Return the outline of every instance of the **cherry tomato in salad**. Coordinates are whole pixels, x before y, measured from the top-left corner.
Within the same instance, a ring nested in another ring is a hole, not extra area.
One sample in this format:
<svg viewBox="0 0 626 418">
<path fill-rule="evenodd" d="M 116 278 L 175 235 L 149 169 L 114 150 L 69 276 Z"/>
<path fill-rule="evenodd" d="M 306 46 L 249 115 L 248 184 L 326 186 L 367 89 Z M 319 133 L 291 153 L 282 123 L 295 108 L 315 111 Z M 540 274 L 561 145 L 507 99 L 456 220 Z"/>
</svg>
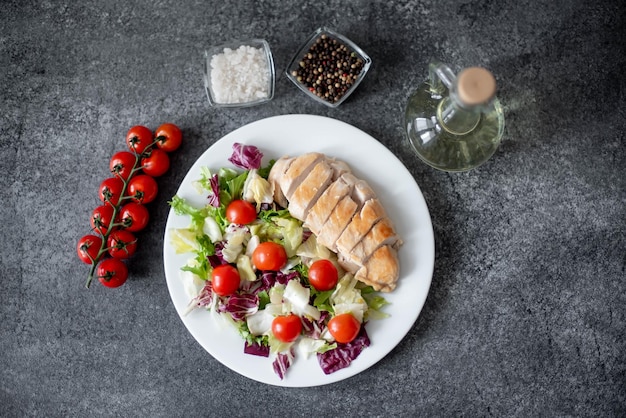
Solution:
<svg viewBox="0 0 626 418">
<path fill-rule="evenodd" d="M 117 205 L 121 196 L 124 186 L 124 182 L 118 177 L 111 177 L 106 179 L 100 184 L 99 191 L 99 197 L 102 202 L 108 203 L 112 205 Z"/>
<path fill-rule="evenodd" d="M 158 127 L 155 133 L 156 138 L 157 142 L 156 143 L 157 147 L 161 149 L 166 152 L 172 152 L 179 148 L 182 142 L 182 133 L 178 126 L 174 124 L 170 123 L 165 123 Z"/>
<path fill-rule="evenodd" d="M 125 283 L 128 277 L 128 268 L 124 262 L 115 258 L 107 258 L 100 263 L 97 268 L 97 275 L 100 282 L 105 286 L 111 288 L 115 288 L 120 286 Z"/>
<path fill-rule="evenodd" d="M 78 256 L 83 262 L 87 264 L 91 264 L 98 259 L 99 251 L 102 246 L 103 241 L 100 236 L 90 235 L 86 235 L 79 240 L 77 246 L 77 250 Z"/>
<path fill-rule="evenodd" d="M 153 134 L 151 130 L 144 126 L 138 125 L 130 128 L 127 133 L 126 140 L 127 145 L 130 151 L 139 154 L 143 153 L 153 142 Z"/>
<path fill-rule="evenodd" d="M 260 270 L 264 270 L 277 271 L 284 267 L 287 261 L 287 257 L 286 252 L 283 246 L 275 242 L 268 241 L 259 244 L 254 250 L 252 256 L 252 261 L 255 267 Z"/>
<path fill-rule="evenodd" d="M 338 271 L 334 264 L 330 261 L 326 259 L 320 259 L 312 263 L 308 271 L 308 276 L 310 284 L 318 291 L 325 291 L 333 289 L 337 285 L 338 279 Z"/>
<path fill-rule="evenodd" d="M 143 230 L 147 226 L 149 219 L 149 211 L 144 205 L 134 202 L 129 202 L 120 209 L 119 219 L 125 229 L 132 232 L 137 232 Z"/>
<path fill-rule="evenodd" d="M 132 197 L 133 201 L 144 204 L 150 203 L 156 198 L 158 191 L 158 186 L 156 180 L 148 175 L 142 174 L 131 178 L 128 184 L 128 195 Z"/>
<path fill-rule="evenodd" d="M 114 154 L 111 159 L 109 165 L 110 170 L 114 177 L 117 176 L 125 180 L 129 178 L 134 174 L 133 170 L 136 164 L 138 165 L 136 155 L 130 152 L 126 151 L 121 151 Z"/>
<path fill-rule="evenodd" d="M 133 233 L 124 229 L 114 231 L 110 234 L 107 241 L 108 251 L 112 257 L 120 259 L 125 259 L 129 258 L 135 254 L 137 246 L 137 240 Z"/>
<path fill-rule="evenodd" d="M 257 215 L 255 207 L 252 203 L 244 200 L 234 200 L 229 203 L 226 209 L 226 218 L 229 222 L 242 225 L 246 225 L 252 222 L 256 219 Z"/>
<path fill-rule="evenodd" d="M 170 160 L 168 154 L 164 151 L 157 148 L 146 151 L 147 155 L 143 158 L 142 157 L 141 165 L 143 172 L 148 175 L 153 177 L 157 177 L 161 176 L 166 173 L 169 169 L 170 165 Z"/>
<path fill-rule="evenodd" d="M 220 296 L 227 296 L 236 292 L 239 287 L 240 281 L 240 276 L 238 270 L 233 266 L 229 264 L 224 264 L 214 268 L 212 272 L 212 288 L 214 292 Z"/>
<path fill-rule="evenodd" d="M 112 205 L 107 204 L 96 207 L 92 213 L 91 221 L 91 225 L 94 231 L 99 233 L 103 235 L 108 231 L 109 225 L 113 222 L 114 209 Z"/>
<path fill-rule="evenodd" d="M 334 316 L 328 323 L 328 330 L 338 343 L 348 343 L 354 340 L 359 333 L 361 325 L 357 319 L 351 313 L 345 313 Z"/>
<path fill-rule="evenodd" d="M 295 341 L 302 331 L 302 323 L 300 318 L 294 314 L 289 314 L 291 315 L 278 316 L 273 319 L 271 328 L 274 335 L 279 341 L 287 343 Z"/>
</svg>

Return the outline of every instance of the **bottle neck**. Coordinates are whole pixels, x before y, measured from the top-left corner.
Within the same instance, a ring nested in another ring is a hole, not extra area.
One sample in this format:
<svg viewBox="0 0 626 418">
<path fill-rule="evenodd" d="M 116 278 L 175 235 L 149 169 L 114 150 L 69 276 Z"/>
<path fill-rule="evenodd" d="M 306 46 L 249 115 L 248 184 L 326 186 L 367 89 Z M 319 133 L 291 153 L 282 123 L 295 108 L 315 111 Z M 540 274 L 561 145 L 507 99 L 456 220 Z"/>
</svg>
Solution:
<svg viewBox="0 0 626 418">
<path fill-rule="evenodd" d="M 448 96 L 440 101 L 437 111 L 437 118 L 442 128 L 451 133 L 457 135 L 465 135 L 475 129 L 479 122 L 481 117 L 480 106 L 470 107 L 462 107 L 452 96 Z"/>
</svg>

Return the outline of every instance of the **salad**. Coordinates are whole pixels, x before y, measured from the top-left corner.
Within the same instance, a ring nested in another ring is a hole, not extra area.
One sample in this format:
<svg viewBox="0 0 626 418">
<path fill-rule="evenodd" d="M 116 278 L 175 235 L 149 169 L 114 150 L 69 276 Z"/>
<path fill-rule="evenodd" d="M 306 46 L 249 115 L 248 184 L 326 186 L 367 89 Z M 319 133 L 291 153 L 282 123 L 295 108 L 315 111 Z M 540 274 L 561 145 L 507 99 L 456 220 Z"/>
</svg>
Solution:
<svg viewBox="0 0 626 418">
<path fill-rule="evenodd" d="M 178 195 L 169 202 L 176 214 L 188 216 L 189 226 L 171 230 L 171 244 L 177 253 L 187 253 L 191 256 L 180 270 L 180 278 L 190 301 L 187 313 L 197 309 L 209 311 L 211 320 L 228 322 L 243 337 L 243 353 L 270 358 L 274 372 L 282 380 L 297 357 L 315 355 L 323 372 L 329 374 L 349 366 L 370 343 L 365 326 L 369 320 L 386 318 L 382 309 L 388 302 L 370 287 L 358 281 L 338 265 L 337 255 L 318 243 L 315 236 L 285 209 L 274 202 L 272 188 L 267 179 L 274 161 L 262 166 L 262 153 L 257 147 L 235 143 L 229 160 L 235 168 L 223 167 L 218 169 L 203 167 L 199 178 L 192 183 L 198 193 L 208 196 L 204 207 L 195 207 Z"/>
</svg>

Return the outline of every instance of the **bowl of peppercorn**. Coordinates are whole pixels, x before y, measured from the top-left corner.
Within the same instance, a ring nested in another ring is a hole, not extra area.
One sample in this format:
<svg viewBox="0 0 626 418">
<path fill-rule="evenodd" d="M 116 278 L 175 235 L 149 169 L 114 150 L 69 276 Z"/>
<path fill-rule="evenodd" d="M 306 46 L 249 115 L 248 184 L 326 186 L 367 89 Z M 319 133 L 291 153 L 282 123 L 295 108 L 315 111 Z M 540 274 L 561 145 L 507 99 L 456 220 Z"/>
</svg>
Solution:
<svg viewBox="0 0 626 418">
<path fill-rule="evenodd" d="M 330 107 L 337 107 L 347 99 L 355 90 L 365 76 L 371 64 L 371 59 L 360 47 L 344 36 L 323 26 L 314 32 L 294 56 L 286 71 L 287 77 L 301 90 L 310 97 L 320 103 Z"/>
</svg>

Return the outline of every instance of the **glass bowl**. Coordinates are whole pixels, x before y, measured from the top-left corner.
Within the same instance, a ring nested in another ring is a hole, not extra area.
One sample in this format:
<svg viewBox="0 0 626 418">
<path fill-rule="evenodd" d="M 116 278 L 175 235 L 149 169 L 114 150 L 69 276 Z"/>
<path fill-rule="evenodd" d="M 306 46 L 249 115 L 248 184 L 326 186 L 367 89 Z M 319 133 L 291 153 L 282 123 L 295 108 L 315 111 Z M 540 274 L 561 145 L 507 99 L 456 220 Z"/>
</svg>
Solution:
<svg viewBox="0 0 626 418">
<path fill-rule="evenodd" d="M 302 91 L 317 102 L 333 108 L 337 107 L 342 103 L 353 93 L 364 78 L 371 65 L 371 59 L 360 47 L 344 36 L 325 27 L 321 27 L 313 33 L 294 56 L 286 71 L 286 76 Z"/>
<path fill-rule="evenodd" d="M 204 52 L 204 72 L 203 81 L 208 100 L 211 105 L 217 107 L 246 107 L 261 104 L 271 101 L 274 95 L 275 73 L 273 58 L 268 42 L 262 39 L 251 39 L 242 41 L 235 41 L 211 47 Z M 261 49 L 260 55 L 256 52 Z"/>
</svg>

